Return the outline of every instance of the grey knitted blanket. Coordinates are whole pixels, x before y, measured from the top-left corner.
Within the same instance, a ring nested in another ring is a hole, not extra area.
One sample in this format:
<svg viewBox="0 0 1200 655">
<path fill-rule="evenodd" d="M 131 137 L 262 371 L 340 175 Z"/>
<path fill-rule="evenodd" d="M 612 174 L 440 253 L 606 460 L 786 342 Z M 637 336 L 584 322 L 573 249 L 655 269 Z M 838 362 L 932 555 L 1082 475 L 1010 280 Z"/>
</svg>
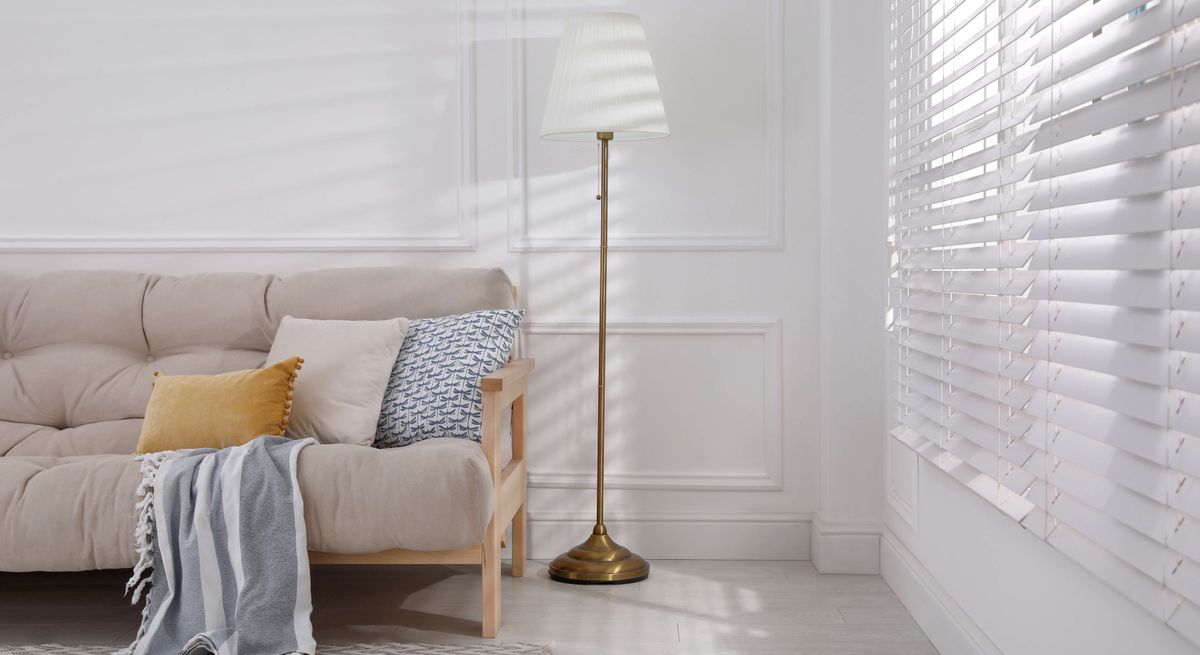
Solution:
<svg viewBox="0 0 1200 655">
<path fill-rule="evenodd" d="M 282 655 L 295 653 L 310 655 L 316 651 L 310 620 L 311 604 L 304 510 L 296 474 L 298 454 L 312 439 L 294 441 L 279 437 L 260 437 L 242 446 L 219 450 L 199 449 L 142 456 L 142 480 L 137 507 L 139 522 L 135 537 L 140 559 L 126 588 L 132 590 L 135 605 L 145 594 L 142 622 L 134 642 L 123 653 L 130 655 Z"/>
</svg>

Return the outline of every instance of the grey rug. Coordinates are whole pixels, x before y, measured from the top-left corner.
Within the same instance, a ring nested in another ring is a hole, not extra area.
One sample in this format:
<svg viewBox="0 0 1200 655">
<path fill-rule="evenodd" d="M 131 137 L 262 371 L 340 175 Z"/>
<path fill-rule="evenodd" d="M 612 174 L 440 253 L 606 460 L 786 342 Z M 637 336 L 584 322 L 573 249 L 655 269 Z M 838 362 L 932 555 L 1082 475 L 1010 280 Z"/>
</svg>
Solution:
<svg viewBox="0 0 1200 655">
<path fill-rule="evenodd" d="M 387 644 L 363 644 L 319 647 L 317 655 L 551 655 L 549 647 L 539 645 L 518 643 L 510 644 L 469 644 L 463 645 L 443 644 L 389 643 Z M 121 647 L 113 646 L 68 646 L 52 644 L 23 646 L 0 646 L 0 655 L 110 655 Z"/>
</svg>

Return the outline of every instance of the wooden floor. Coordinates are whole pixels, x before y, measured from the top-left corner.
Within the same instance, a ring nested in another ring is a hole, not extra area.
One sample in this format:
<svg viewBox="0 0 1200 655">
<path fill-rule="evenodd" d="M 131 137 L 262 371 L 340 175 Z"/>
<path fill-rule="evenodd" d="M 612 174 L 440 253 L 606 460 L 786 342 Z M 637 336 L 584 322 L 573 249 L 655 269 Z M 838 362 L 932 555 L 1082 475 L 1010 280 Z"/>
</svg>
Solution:
<svg viewBox="0 0 1200 655">
<path fill-rule="evenodd" d="M 804 655 L 931 655 L 937 653 L 880 577 L 819 575 L 809 562 L 655 561 L 649 581 L 616 587 L 562 585 L 548 580 L 544 565 L 531 562 L 524 579 L 502 579 L 504 625 L 498 640 L 551 644 L 556 655 L 617 653 L 632 654 L 766 653 Z M 321 567 L 313 569 L 314 627 L 319 644 L 394 641 L 470 643 L 479 630 L 479 579 L 476 567 Z M 67 644 L 127 644 L 134 634 L 139 614 L 121 598 L 125 571 L 74 574 L 0 574 L 0 644 L 13 645 L 53 642 Z"/>
</svg>

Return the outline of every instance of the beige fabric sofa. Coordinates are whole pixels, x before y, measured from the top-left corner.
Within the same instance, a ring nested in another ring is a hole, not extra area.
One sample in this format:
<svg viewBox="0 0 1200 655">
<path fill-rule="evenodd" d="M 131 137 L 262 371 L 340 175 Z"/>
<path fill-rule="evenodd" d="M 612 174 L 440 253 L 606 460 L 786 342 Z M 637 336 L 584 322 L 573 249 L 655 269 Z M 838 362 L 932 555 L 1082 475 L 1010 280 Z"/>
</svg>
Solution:
<svg viewBox="0 0 1200 655">
<path fill-rule="evenodd" d="M 135 562 L 133 543 L 135 488 L 141 477 L 133 453 L 156 370 L 169 374 L 209 374 L 262 366 L 282 316 L 327 319 L 423 318 L 515 306 L 512 285 L 502 270 L 443 270 L 400 268 L 360 268 L 317 271 L 283 278 L 254 274 L 220 273 L 172 277 L 126 272 L 64 272 L 24 278 L 0 273 L 0 571 L 62 571 L 128 567 Z M 483 564 L 485 600 L 483 633 L 493 636 L 499 626 L 499 541 L 506 525 L 514 518 L 514 573 L 519 575 L 524 557 L 524 378 L 533 363 L 520 359 L 485 380 L 484 444 L 458 439 L 433 439 L 403 448 L 383 450 L 349 445 L 315 445 L 302 451 L 297 469 L 305 503 L 308 540 L 313 562 L 470 562 Z M 510 406 L 514 411 L 517 459 L 501 447 L 501 415 Z"/>
</svg>

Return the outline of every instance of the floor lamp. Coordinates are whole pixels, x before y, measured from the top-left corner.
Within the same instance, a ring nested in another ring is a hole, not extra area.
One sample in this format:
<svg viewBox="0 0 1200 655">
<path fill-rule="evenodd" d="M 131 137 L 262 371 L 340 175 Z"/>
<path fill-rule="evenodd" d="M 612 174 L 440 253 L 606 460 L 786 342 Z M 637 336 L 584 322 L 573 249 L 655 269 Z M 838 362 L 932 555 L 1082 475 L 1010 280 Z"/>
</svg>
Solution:
<svg viewBox="0 0 1200 655">
<path fill-rule="evenodd" d="M 608 157 L 610 141 L 658 138 L 669 133 L 656 75 L 641 22 L 637 15 L 618 13 L 576 15 L 566 20 L 548 96 L 541 137 L 548 140 L 581 141 L 598 140 L 600 148 L 600 212 L 599 357 L 597 399 L 597 465 L 596 522 L 591 535 L 584 542 L 556 558 L 548 568 L 553 580 L 579 584 L 617 584 L 641 581 L 649 575 L 649 563 L 614 541 L 608 534 L 604 521 L 605 360 L 608 226 Z"/>
</svg>

